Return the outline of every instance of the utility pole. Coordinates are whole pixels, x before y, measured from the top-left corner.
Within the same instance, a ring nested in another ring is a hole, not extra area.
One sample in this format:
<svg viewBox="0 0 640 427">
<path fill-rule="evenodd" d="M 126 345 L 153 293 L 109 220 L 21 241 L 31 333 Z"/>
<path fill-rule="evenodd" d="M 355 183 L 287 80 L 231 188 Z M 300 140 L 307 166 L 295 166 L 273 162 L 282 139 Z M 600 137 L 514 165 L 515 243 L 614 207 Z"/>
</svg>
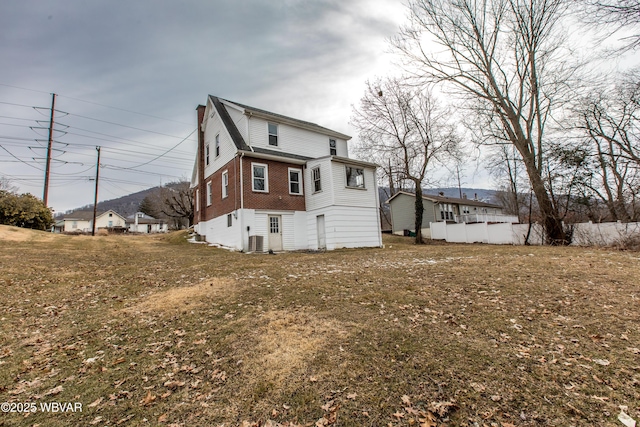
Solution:
<svg viewBox="0 0 640 427">
<path fill-rule="evenodd" d="M 97 162 L 95 182 L 95 186 L 94 207 L 93 213 L 92 230 L 92 236 L 95 236 L 96 222 L 97 211 L 98 193 L 99 174 L 100 160 L 100 151 L 101 147 L 97 145 L 96 149 L 98 154 L 97 157 Z"/>
<path fill-rule="evenodd" d="M 459 192 L 459 198 L 462 199 L 463 197 L 462 191 L 461 188 L 460 169 L 459 165 L 456 165 L 457 177 Z"/>
<path fill-rule="evenodd" d="M 45 206 L 48 206 L 48 194 L 50 171 L 50 166 L 51 160 L 53 139 L 54 125 L 54 118 L 55 106 L 56 94 L 52 92 L 52 102 L 50 120 L 49 132 L 46 162 L 45 175 L 44 188 L 43 201 Z"/>
</svg>

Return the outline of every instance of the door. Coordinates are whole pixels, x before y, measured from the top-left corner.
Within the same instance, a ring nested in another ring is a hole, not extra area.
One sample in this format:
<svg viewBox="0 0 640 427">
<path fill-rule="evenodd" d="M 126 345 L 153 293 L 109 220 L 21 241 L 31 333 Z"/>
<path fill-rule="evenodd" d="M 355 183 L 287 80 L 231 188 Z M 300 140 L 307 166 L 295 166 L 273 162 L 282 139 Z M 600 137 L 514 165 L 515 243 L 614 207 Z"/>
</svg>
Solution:
<svg viewBox="0 0 640 427">
<path fill-rule="evenodd" d="M 282 251 L 283 247 L 282 242 L 282 220 L 281 216 L 277 215 L 269 215 L 268 218 L 269 224 L 268 222 L 269 227 L 268 246 L 270 250 L 277 251 Z"/>
<path fill-rule="evenodd" d="M 317 217 L 318 249 L 326 249 L 326 242 L 325 223 L 325 219 L 324 215 L 318 215 Z"/>
</svg>

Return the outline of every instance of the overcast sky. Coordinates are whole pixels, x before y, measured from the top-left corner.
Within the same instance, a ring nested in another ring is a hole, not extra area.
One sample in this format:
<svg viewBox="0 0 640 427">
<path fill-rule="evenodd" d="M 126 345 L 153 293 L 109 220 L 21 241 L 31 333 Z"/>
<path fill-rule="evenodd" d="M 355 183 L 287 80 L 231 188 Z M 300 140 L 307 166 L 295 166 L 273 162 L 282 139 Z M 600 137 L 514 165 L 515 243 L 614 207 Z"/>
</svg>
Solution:
<svg viewBox="0 0 640 427">
<path fill-rule="evenodd" d="M 402 0 L 336 0 L 152 1 L 29 0 L 4 2 L 0 19 L 0 177 L 8 178 L 21 191 L 43 196 L 44 162 L 51 94 L 56 92 L 55 142 L 48 204 L 58 212 L 93 203 L 96 146 L 102 146 L 99 200 L 111 199 L 183 177 L 190 178 L 195 156 L 195 134 L 188 136 L 196 127 L 195 108 L 211 94 L 309 121 L 355 136 L 348 123 L 352 105 L 359 102 L 366 79 L 384 74 L 391 61 L 387 41 L 405 20 L 406 10 Z M 155 160 L 177 144 L 175 149 Z"/>
</svg>

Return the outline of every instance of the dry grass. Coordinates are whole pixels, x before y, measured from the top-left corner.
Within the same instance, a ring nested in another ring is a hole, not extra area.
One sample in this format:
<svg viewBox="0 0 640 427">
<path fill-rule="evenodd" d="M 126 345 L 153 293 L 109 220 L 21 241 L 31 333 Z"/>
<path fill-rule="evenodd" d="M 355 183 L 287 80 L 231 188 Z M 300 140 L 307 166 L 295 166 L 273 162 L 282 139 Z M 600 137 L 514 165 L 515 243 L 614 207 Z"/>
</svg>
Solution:
<svg viewBox="0 0 640 427">
<path fill-rule="evenodd" d="M 184 235 L 79 237 L 42 235 L 0 241 L 0 283 L 6 295 L 0 300 L 0 402 L 83 402 L 83 413 L 0 414 L 0 426 L 122 425 L 223 426 L 256 425 L 413 426 L 421 425 L 478 426 L 616 426 L 621 404 L 634 419 L 640 419 L 640 253 L 600 249 L 435 244 L 418 247 L 401 237 L 385 237 L 385 249 L 343 250 L 317 254 L 246 255 L 184 243 Z M 0 234 L 17 232 L 0 228 Z"/>
</svg>

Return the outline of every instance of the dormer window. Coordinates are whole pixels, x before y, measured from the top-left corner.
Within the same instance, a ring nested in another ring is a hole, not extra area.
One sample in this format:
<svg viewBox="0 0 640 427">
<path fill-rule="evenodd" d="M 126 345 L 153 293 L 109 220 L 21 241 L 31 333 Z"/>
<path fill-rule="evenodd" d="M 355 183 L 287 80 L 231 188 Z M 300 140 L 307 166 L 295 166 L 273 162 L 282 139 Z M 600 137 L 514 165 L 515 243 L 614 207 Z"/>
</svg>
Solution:
<svg viewBox="0 0 640 427">
<path fill-rule="evenodd" d="M 334 139 L 330 139 L 329 141 L 330 151 L 330 155 L 337 155 L 337 147 L 336 140 Z"/>
<path fill-rule="evenodd" d="M 278 146 L 278 124 L 268 123 L 268 137 L 269 145 L 274 146 Z"/>
</svg>

